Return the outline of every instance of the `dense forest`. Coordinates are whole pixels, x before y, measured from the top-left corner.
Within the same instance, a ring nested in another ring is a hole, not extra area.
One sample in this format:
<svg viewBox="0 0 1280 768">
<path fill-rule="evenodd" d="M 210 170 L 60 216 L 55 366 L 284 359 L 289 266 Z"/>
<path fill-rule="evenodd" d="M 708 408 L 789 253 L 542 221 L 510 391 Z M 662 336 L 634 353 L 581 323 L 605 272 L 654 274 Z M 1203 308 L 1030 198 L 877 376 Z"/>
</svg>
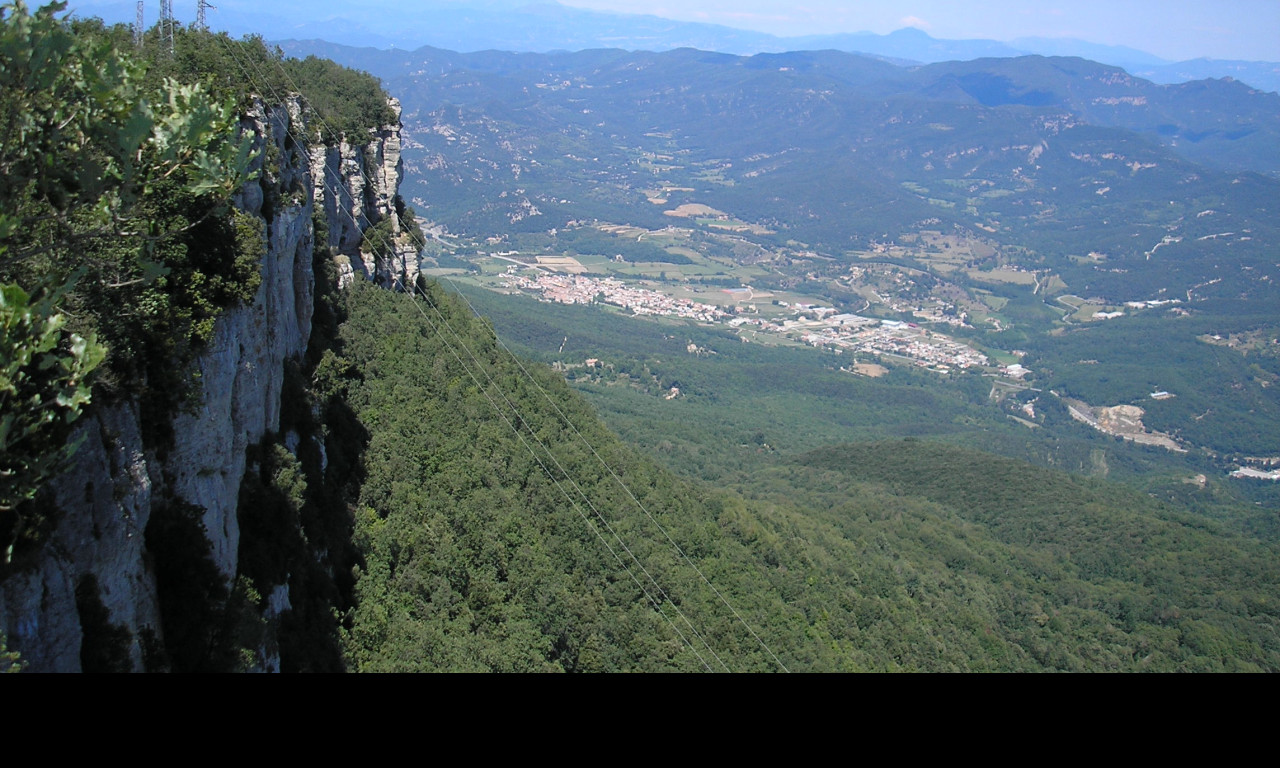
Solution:
<svg viewBox="0 0 1280 768">
<path fill-rule="evenodd" d="M 1261 670 L 1277 666 L 1274 546 L 1123 488 L 939 443 L 911 439 L 836 447 L 772 462 L 731 491 L 677 478 L 606 431 L 591 409 L 548 368 L 512 357 L 465 303 L 432 284 L 415 297 L 359 287 L 345 295 L 338 351 L 322 364 L 327 391 L 338 393 L 368 433 L 354 526 L 361 565 L 341 640 L 350 667 L 363 670 L 945 670 Z"/>
</svg>

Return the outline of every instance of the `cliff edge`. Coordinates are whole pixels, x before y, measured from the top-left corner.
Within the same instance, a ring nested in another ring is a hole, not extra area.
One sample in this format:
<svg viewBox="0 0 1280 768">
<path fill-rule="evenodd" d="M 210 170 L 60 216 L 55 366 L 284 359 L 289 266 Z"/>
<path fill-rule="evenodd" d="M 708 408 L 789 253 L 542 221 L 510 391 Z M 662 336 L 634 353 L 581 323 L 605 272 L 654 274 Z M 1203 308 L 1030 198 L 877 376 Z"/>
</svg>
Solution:
<svg viewBox="0 0 1280 768">
<path fill-rule="evenodd" d="M 397 198 L 401 172 L 399 123 L 373 131 L 367 143 L 306 147 L 302 137 L 312 136 L 299 98 L 280 105 L 256 104 L 241 124 L 257 136 L 258 177 L 235 194 L 235 207 L 258 218 L 266 247 L 260 266 L 261 282 L 252 301 L 224 312 L 217 320 L 214 335 L 195 363 L 200 390 L 192 405 L 168 418 L 173 439 L 164 445 L 151 445 L 144 435 L 144 417 L 136 400 L 97 407 L 78 423 L 74 439 L 82 441 L 71 468 L 45 494 L 59 522 L 37 557 L 0 583 L 0 625 L 29 671 L 74 672 L 90 667 L 137 671 L 168 668 L 157 564 L 155 514 L 186 521 L 205 538 L 208 560 L 219 575 L 210 588 L 234 592 L 242 543 L 238 512 L 250 449 L 279 432 L 287 364 L 302 359 L 310 342 L 317 292 L 315 259 L 317 225 L 323 225 L 328 248 L 345 282 L 359 273 L 385 286 L 417 277 L 416 251 L 397 236 L 389 257 L 376 258 L 365 233 L 388 219 L 393 233 L 400 236 Z M 291 606 L 287 582 L 255 598 L 266 624 Z M 247 668 L 279 669 L 279 656 L 269 629 Z M 296 455 L 302 437 L 293 434 L 285 442 Z"/>
</svg>

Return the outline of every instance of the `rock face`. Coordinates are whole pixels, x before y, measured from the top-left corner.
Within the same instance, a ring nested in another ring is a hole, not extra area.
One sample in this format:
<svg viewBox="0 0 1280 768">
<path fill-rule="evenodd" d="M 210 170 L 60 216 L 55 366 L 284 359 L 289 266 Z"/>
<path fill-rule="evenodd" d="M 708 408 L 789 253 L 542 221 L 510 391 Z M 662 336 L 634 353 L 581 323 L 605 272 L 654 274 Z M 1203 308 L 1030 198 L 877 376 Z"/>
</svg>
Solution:
<svg viewBox="0 0 1280 768">
<path fill-rule="evenodd" d="M 226 311 L 217 321 L 213 339 L 196 363 L 203 392 L 196 408 L 172 418 L 174 445 L 161 452 L 144 447 L 140 415 L 134 403 L 98 408 L 78 425 L 76 438 L 84 439 L 71 468 L 51 489 L 62 518 L 36 563 L 0 581 L 0 628 L 31 671 L 80 672 L 86 610 L 108 625 L 127 632 L 127 657 L 117 666 L 144 670 L 144 657 L 161 633 L 156 581 L 143 534 L 157 505 L 181 501 L 203 510 L 202 517 L 214 564 L 229 585 L 236 572 L 239 538 L 237 503 L 246 468 L 246 450 L 279 429 L 285 361 L 302 356 L 310 339 L 315 289 L 313 269 L 313 211 L 322 209 L 335 250 L 358 257 L 365 229 L 394 214 L 401 169 L 399 126 L 385 126 L 365 145 L 301 149 L 307 133 L 297 100 L 284 105 L 258 106 L 243 124 L 259 136 L 259 177 L 236 194 L 237 207 L 260 218 L 267 247 L 261 266 L 262 281 L 252 303 Z M 370 265 L 362 271 L 387 283 L 409 275 L 405 265 Z M 269 596 L 273 610 L 289 605 L 287 591 Z M 266 657 L 263 667 L 279 667 Z"/>
<path fill-rule="evenodd" d="M 335 146 L 314 146 L 309 155 L 316 200 L 321 202 L 330 225 L 328 245 L 338 254 L 340 280 L 345 286 L 358 272 L 384 286 L 392 286 L 416 279 L 418 268 L 418 252 L 401 238 L 400 220 L 395 204 L 403 171 L 401 136 L 398 126 L 387 126 L 377 132 L 370 143 L 358 148 L 345 143 Z M 393 242 L 384 244 L 391 254 L 389 258 L 378 259 L 373 252 L 373 244 L 366 242 L 365 233 L 373 224 L 390 219 Z M 392 98 L 390 104 L 398 119 L 401 112 L 400 103 Z"/>
</svg>

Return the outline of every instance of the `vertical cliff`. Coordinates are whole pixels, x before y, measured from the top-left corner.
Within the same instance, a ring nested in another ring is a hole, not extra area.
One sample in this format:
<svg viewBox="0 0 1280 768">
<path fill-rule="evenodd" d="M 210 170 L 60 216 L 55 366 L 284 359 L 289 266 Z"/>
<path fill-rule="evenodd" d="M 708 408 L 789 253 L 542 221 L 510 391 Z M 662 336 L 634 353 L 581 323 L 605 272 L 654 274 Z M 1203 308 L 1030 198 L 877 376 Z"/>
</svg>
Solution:
<svg viewBox="0 0 1280 768">
<path fill-rule="evenodd" d="M 403 167 L 399 126 L 384 126 L 369 143 L 358 147 L 343 143 L 330 146 L 320 145 L 312 148 L 310 158 L 315 199 L 319 202 L 329 223 L 328 245 L 336 254 L 341 284 L 346 285 L 357 272 L 385 286 L 416 279 L 418 270 L 417 251 L 401 237 L 401 223 L 396 204 Z M 366 234 L 371 226 L 387 219 L 395 241 L 388 243 L 366 243 Z M 399 101 L 390 99 L 391 107 L 397 117 L 401 114 Z M 386 250 L 388 255 L 380 259 L 374 252 Z"/>
<path fill-rule="evenodd" d="M 138 403 L 128 401 L 98 408 L 79 422 L 74 439 L 82 441 L 71 468 L 47 490 L 43 502 L 58 522 L 42 549 L 0 583 L 0 626 L 32 671 L 131 670 L 166 668 L 169 664 L 162 612 L 165 568 L 177 575 L 166 577 L 182 589 L 192 589 L 191 559 L 209 564 L 208 590 L 234 595 L 242 546 L 238 508 L 253 447 L 279 432 L 287 366 L 305 355 L 311 335 L 316 293 L 314 219 L 322 221 L 337 261 L 385 284 L 416 276 L 416 255 L 397 244 L 393 259 L 375 259 L 364 237 L 370 228 L 388 219 L 398 235 L 397 194 L 401 171 L 399 125 L 383 126 L 367 143 L 305 148 L 302 141 L 316 132 L 305 126 L 299 101 L 278 105 L 259 105 L 244 120 L 244 128 L 257 134 L 259 176 L 235 196 L 236 207 L 258 218 L 266 248 L 261 264 L 261 283 L 252 301 L 220 315 L 213 337 L 195 363 L 200 396 L 185 410 L 169 417 L 173 440 L 159 445 L 147 441 Z M 291 604 L 285 578 L 267 594 L 255 596 L 266 626 Z M 268 626 L 257 654 L 243 666 L 271 669 L 279 666 Z M 180 555 L 157 551 L 161 540 L 186 542 Z M 285 443 L 296 454 L 302 437 L 293 434 Z"/>
</svg>

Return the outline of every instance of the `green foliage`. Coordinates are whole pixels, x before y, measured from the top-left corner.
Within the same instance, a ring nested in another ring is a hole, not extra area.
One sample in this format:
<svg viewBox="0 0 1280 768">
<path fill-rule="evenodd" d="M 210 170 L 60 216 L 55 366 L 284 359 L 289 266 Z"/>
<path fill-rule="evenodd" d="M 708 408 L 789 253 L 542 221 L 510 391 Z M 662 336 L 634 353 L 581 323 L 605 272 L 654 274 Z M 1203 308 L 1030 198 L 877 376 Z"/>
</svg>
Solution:
<svg viewBox="0 0 1280 768">
<path fill-rule="evenodd" d="M 289 573 L 302 567 L 304 554 L 300 513 L 306 500 L 307 484 L 297 460 L 282 446 L 268 441 L 250 450 L 248 458 L 249 469 L 241 486 L 237 511 L 242 533 L 238 564 L 239 572 L 248 578 L 258 592 L 269 592 L 274 585 L 287 583 Z"/>
<path fill-rule="evenodd" d="M 362 251 L 373 254 L 379 263 L 384 263 L 392 259 L 396 252 L 408 253 L 411 259 L 416 257 L 426 245 L 426 240 L 419 226 L 413 208 L 406 206 L 401 198 L 397 195 L 394 201 L 398 216 L 383 218 L 364 232 L 361 247 Z"/>
<path fill-rule="evenodd" d="M 693 263 L 687 256 L 677 253 L 672 253 L 649 242 L 638 241 L 633 237 L 623 237 L 607 234 L 590 226 L 559 231 L 552 240 L 550 247 L 557 251 L 568 251 L 571 255 L 584 254 L 593 254 L 602 255 L 612 258 L 619 255 L 627 262 L 646 262 L 667 263 L 676 265 Z"/>
<path fill-rule="evenodd" d="M 791 497 L 831 511 L 819 515 L 857 536 L 858 522 L 876 514 L 866 499 L 850 498 L 850 481 L 863 493 L 890 493 L 907 505 L 925 501 L 910 527 L 901 527 L 886 541 L 917 569 L 944 577 L 967 596 L 965 606 L 981 605 L 988 600 L 1010 614 L 992 628 L 997 635 L 1025 650 L 1037 664 L 1059 669 L 1258 671 L 1280 664 L 1280 646 L 1268 628 L 1278 610 L 1270 596 L 1280 581 L 1274 550 L 1197 516 L 1181 513 L 1140 493 L 972 451 L 917 440 L 826 448 L 800 457 L 788 471 Z"/>
<path fill-rule="evenodd" d="M 174 501 L 153 510 L 145 532 L 147 549 L 153 553 L 158 598 L 167 652 L 174 671 L 215 671 L 226 667 L 220 653 L 217 634 L 228 593 L 223 577 L 214 563 L 206 530 L 202 521 L 203 509 L 180 501 Z"/>
<path fill-rule="evenodd" d="M 22 671 L 24 667 L 20 654 L 15 651 L 9 651 L 7 647 L 7 639 L 4 633 L 0 631 L 0 673 L 18 673 Z"/>
<path fill-rule="evenodd" d="M 417 219 L 416 212 L 414 208 L 405 204 L 402 197 L 397 195 L 395 199 L 395 203 L 400 221 L 403 236 L 408 238 L 409 242 L 417 252 L 421 252 L 426 246 L 426 237 L 423 233 Z"/>
<path fill-rule="evenodd" d="M 557 481 L 608 513 L 612 526 L 731 670 L 776 670 L 776 665 L 693 574 L 695 564 L 791 670 L 1270 670 L 1280 665 L 1280 650 L 1266 628 L 1274 609 L 1266 596 L 1280 578 L 1271 549 L 1202 518 L 1175 512 L 1141 493 L 954 447 L 911 440 L 830 449 L 782 461 L 771 444 L 804 445 L 802 437 L 788 437 L 782 405 L 756 399 L 750 406 L 767 429 L 746 430 L 738 412 L 715 408 L 716 396 L 771 389 L 766 365 L 750 366 L 743 382 L 722 369 L 719 380 L 693 365 L 683 371 L 700 409 L 679 410 L 687 430 L 659 412 L 676 404 L 638 393 L 627 401 L 637 423 L 662 417 L 655 431 L 671 438 L 656 454 L 737 485 L 743 497 L 678 481 L 620 445 L 560 383 L 541 366 L 527 365 L 529 378 L 495 344 L 486 325 L 432 285 L 415 307 L 409 298 L 358 286 L 350 294 L 341 355 L 361 377 L 343 379 L 347 400 L 370 432 L 354 536 L 363 558 L 343 638 L 350 668 L 364 670 L 555 670 L 698 669 L 698 661 L 594 536 Z M 881 413 L 909 393 L 931 397 L 908 381 L 866 387 L 846 374 L 830 378 L 802 367 L 799 349 L 786 376 L 795 387 L 832 387 L 846 408 L 867 397 Z M 614 468 L 691 560 L 676 556 L 659 530 L 630 504 L 567 425 L 571 422 Z M 663 325 L 634 325 L 614 343 L 678 356 L 687 335 L 662 346 Z M 725 432 L 724 438 L 693 437 L 695 429 Z"/>
<path fill-rule="evenodd" d="M 919 434 L 1088 473 L 1098 448 L 1091 435 L 1057 436 L 1011 423 L 988 397 L 991 380 L 975 376 L 945 382 L 899 370 L 874 381 L 832 369 L 834 360 L 809 350 L 764 347 L 697 326 L 641 322 L 581 307 L 562 307 L 469 290 L 471 300 L 511 342 L 541 359 L 571 362 L 592 357 L 631 375 L 625 385 L 582 368 L 566 372 L 623 436 L 682 474 L 736 489 L 747 500 L 718 500 L 721 531 L 751 551 L 749 560 L 774 578 L 740 586 L 739 597 L 778 593 L 808 616 L 810 637 L 826 637 L 841 651 L 838 660 L 797 642 L 808 668 L 968 670 L 1272 668 L 1280 659 L 1258 613 L 1273 610 L 1264 596 L 1279 575 L 1271 564 L 1275 545 L 1261 543 L 1271 511 L 1243 512 L 1233 500 L 1187 491 L 1170 507 L 1118 483 L 1081 481 L 1062 472 L 914 438 L 804 452 L 843 440 Z M 1110 443 L 1102 450 L 1113 475 L 1154 485 L 1172 473 L 1177 488 L 1199 460 L 1154 449 Z M 638 371 L 681 386 L 684 397 L 669 402 L 635 383 Z M 683 352 L 689 341 L 718 353 L 703 359 Z M 793 635 L 781 630 L 765 639 L 775 648 Z M 1198 639 L 1215 631 L 1230 639 L 1216 644 Z M 1202 499 L 1193 515 L 1184 498 Z M 1214 658 L 1211 647 L 1232 649 Z"/>
<path fill-rule="evenodd" d="M 52 295 L 33 302 L 18 285 L 0 285 L 0 548 L 3 552 L 0 562 L 9 564 L 15 542 L 22 532 L 23 519 L 17 508 L 33 498 L 46 481 L 62 470 L 77 446 L 67 443 L 70 427 L 90 400 L 89 376 L 103 359 L 104 350 L 92 339 L 65 332 L 66 316 L 56 312 Z"/>
<path fill-rule="evenodd" d="M 261 671 L 263 663 L 261 652 L 267 636 L 268 625 L 262 617 L 263 597 L 246 577 L 241 576 L 235 580 L 226 606 L 222 625 L 221 650 L 224 666 L 220 671 L 244 672 Z"/>
<path fill-rule="evenodd" d="M 391 258 L 394 254 L 397 243 L 397 239 L 394 232 L 394 222 L 390 217 L 380 221 L 365 231 L 361 247 L 362 251 L 372 253 L 380 263 Z"/>
<path fill-rule="evenodd" d="M 12 261 L 22 261 L 50 251 L 102 237 L 117 238 L 139 224 L 132 215 L 135 204 L 176 173 L 183 174 L 184 187 L 195 195 L 214 194 L 228 196 L 239 184 L 248 165 L 249 139 L 234 140 L 232 105 L 211 100 L 201 87 L 166 79 L 147 88 L 143 66 L 115 49 L 110 39 L 77 33 L 53 15 L 66 4 L 50 4 L 31 15 L 23 2 L 3 6 L 3 24 L 0 28 L 0 103 L 3 109 L 3 134 L 8 137 L 0 151 L 0 198 L 7 202 L 0 220 L 0 240 Z"/>
<path fill-rule="evenodd" d="M 176 181 L 159 186 L 160 194 L 139 203 L 157 230 L 175 233 L 149 244 L 149 255 L 161 273 L 148 279 L 145 265 L 131 264 L 128 242 L 99 241 L 83 251 L 84 277 L 69 302 L 76 311 L 95 319 L 97 332 L 109 349 L 107 360 L 111 375 L 104 383 L 115 391 L 143 395 L 158 414 L 165 414 L 194 395 L 188 364 L 212 337 L 215 321 L 226 308 L 251 300 L 260 282 L 261 261 L 266 249 L 261 220 L 249 214 L 224 210 L 210 216 L 206 200 L 182 189 Z"/>
<path fill-rule="evenodd" d="M 258 477 L 271 477 L 271 488 L 259 497 L 296 522 L 290 531 L 281 527 L 276 537 L 265 540 L 263 554 L 274 564 L 286 564 L 291 608 L 281 619 L 278 633 L 282 671 L 340 671 L 346 668 L 339 643 L 339 616 L 352 606 L 353 569 L 359 558 L 352 543 L 351 503 L 357 494 L 362 470 L 360 459 L 369 436 L 354 418 L 345 400 L 345 387 L 329 388 L 317 369 L 308 381 L 307 371 L 291 364 L 286 367 L 281 428 L 298 437 L 292 454 L 277 444 L 259 467 Z M 332 346 L 339 341 L 335 335 L 314 339 L 322 361 L 336 359 Z M 336 281 L 318 287 L 317 308 L 334 299 Z M 265 592 L 270 585 L 287 583 L 278 575 L 259 588 Z M 261 514 L 251 505 L 250 514 Z"/>
<path fill-rule="evenodd" d="M 1091 326 L 1069 329 L 1066 333 L 1034 340 L 1029 345 L 1032 355 L 1028 363 L 1043 372 L 1044 382 L 1050 387 L 1095 406 L 1131 404 L 1145 408 L 1145 425 L 1221 454 L 1268 456 L 1280 450 L 1280 403 L 1268 388 L 1278 367 L 1274 357 L 1257 354 L 1250 356 L 1223 346 L 1207 343 L 1200 337 L 1249 330 L 1271 322 L 1273 318 L 1246 302 L 1233 302 L 1201 317 L 1178 318 L 1142 316 L 1111 321 L 1105 327 Z M 1164 401 L 1151 400 L 1150 393 L 1162 390 L 1177 393 L 1175 398 Z"/>
<path fill-rule="evenodd" d="M 290 94 L 301 94 L 304 98 L 308 118 L 318 137 L 329 145 L 343 140 L 356 145 L 365 144 L 371 132 L 396 123 L 396 116 L 378 79 L 366 73 L 340 66 L 331 61 L 310 57 L 303 60 L 285 59 L 277 48 L 271 48 L 256 34 L 235 41 L 225 33 L 215 33 L 179 26 L 175 31 L 173 56 L 161 44 L 156 27 L 146 35 L 143 54 L 149 61 L 149 77 L 153 82 L 168 77 L 184 82 L 200 84 L 221 98 L 234 99 L 242 111 L 248 111 L 255 96 L 269 103 L 278 103 Z M 96 34 L 111 35 L 113 30 L 93 30 Z"/>
<path fill-rule="evenodd" d="M 346 380 L 347 401 L 369 432 L 354 535 L 363 559 L 343 640 L 350 668 L 361 670 L 484 670 L 509 671 L 699 669 L 702 664 L 663 616 L 679 621 L 663 597 L 661 614 L 612 558 L 582 515 L 593 515 L 581 499 L 570 502 L 557 487 L 570 481 L 556 469 L 552 478 L 541 467 L 555 459 L 601 510 L 643 563 L 669 590 L 680 592 L 680 608 L 699 625 L 713 626 L 743 642 L 710 595 L 657 537 L 661 535 L 575 441 L 565 418 L 582 430 L 664 526 L 702 525 L 701 498 L 614 442 L 558 378 L 542 367 L 532 369 L 533 381 L 524 380 L 513 360 L 497 349 L 491 331 L 435 286 L 416 305 L 407 297 L 357 285 L 351 292 L 341 339 L 343 356 L 362 377 Z M 771 663 L 747 646 L 737 668 L 767 668 Z M 535 435 L 551 453 L 524 447 Z M 564 417 L 549 406 L 534 383 L 550 396 Z M 508 422 L 522 425 L 517 437 Z"/>
<path fill-rule="evenodd" d="M 165 640 L 164 651 L 174 672 L 220 672 L 247 671 L 261 667 L 259 653 L 265 634 L 265 624 L 261 616 L 261 596 L 248 577 L 240 576 L 229 586 L 214 562 L 206 529 L 202 521 L 204 509 L 177 499 L 154 507 L 145 532 L 147 549 L 152 553 L 159 605 Z"/>
<path fill-rule="evenodd" d="M 65 447 L 66 427 L 89 402 L 89 375 L 104 356 L 94 338 L 105 342 L 114 379 L 140 383 L 143 353 L 155 371 L 165 371 L 162 400 L 174 400 L 190 356 L 180 353 L 209 336 L 215 309 L 241 298 L 255 276 L 246 273 L 245 259 L 208 255 L 231 270 L 202 283 L 198 255 L 193 270 L 184 269 L 186 244 L 221 234 L 227 197 L 245 180 L 251 137 L 237 139 L 233 105 L 211 99 L 203 88 L 167 78 L 148 84 L 143 65 L 118 51 L 109 35 L 79 31 L 54 17 L 66 4 L 50 4 L 31 14 L 23 2 L 0 6 L 0 135 L 7 137 L 0 147 L 0 281 L 4 282 L 3 399 L 3 545 L 9 547 L 20 522 L 12 507 L 30 496 L 71 452 Z M 155 355 L 156 347 L 175 347 L 179 354 Z"/>
<path fill-rule="evenodd" d="M 332 143 L 342 139 L 355 144 L 361 144 L 371 131 L 397 122 L 397 115 L 388 104 L 387 97 L 378 79 L 367 73 L 349 69 L 326 59 L 309 56 L 301 60 L 285 60 L 284 65 L 294 89 L 306 95 L 309 107 L 314 110 L 323 123 L 320 127 L 325 143 Z"/>
</svg>

